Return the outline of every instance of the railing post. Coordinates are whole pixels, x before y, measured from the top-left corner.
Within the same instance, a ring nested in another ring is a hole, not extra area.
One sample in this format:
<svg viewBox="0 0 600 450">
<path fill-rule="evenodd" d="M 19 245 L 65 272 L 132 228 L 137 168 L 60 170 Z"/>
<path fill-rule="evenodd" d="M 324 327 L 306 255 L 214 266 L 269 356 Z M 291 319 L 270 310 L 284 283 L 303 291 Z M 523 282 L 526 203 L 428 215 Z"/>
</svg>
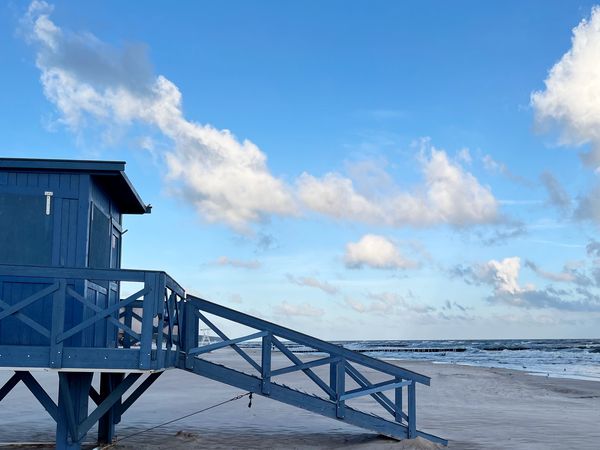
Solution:
<svg viewBox="0 0 600 450">
<path fill-rule="evenodd" d="M 270 394 L 271 386 L 271 361 L 272 339 L 272 335 L 273 334 L 269 333 L 262 337 L 261 368 L 262 377 L 261 386 L 261 390 L 263 394 L 268 395 Z"/>
<path fill-rule="evenodd" d="M 345 393 L 345 358 L 339 358 L 341 359 L 332 365 L 335 366 L 335 383 L 336 405 L 336 414 L 337 418 L 343 419 L 345 415 L 345 401 L 340 399 Z"/>
<path fill-rule="evenodd" d="M 157 314 L 157 325 L 156 348 L 156 357 L 155 368 L 158 369 L 165 367 L 165 355 L 162 348 L 164 329 L 165 294 L 166 284 L 166 275 L 163 273 L 157 273 L 155 279 L 156 295 L 155 297 L 156 301 L 155 310 Z"/>
<path fill-rule="evenodd" d="M 57 338 L 64 330 L 64 326 L 66 302 L 66 280 L 58 280 L 58 288 L 52 295 L 52 321 L 50 337 L 50 368 L 62 368 L 62 359 L 63 341 L 57 344 Z"/>
<path fill-rule="evenodd" d="M 333 393 L 331 394 L 330 395 L 330 400 L 333 401 L 337 401 L 336 395 L 335 394 L 337 391 L 337 362 L 333 362 L 329 365 L 330 371 L 330 375 L 329 379 L 330 381 L 329 385 Z M 333 358 L 334 355 L 330 353 L 329 356 Z"/>
<path fill-rule="evenodd" d="M 416 438 L 416 384 L 413 379 L 413 381 L 408 387 L 408 439 Z"/>
<path fill-rule="evenodd" d="M 395 417 L 395 421 L 401 424 L 403 419 L 402 416 L 402 412 L 403 400 L 402 396 L 403 394 L 403 390 L 402 386 L 395 389 L 395 398 L 394 405 Z M 397 382 L 402 382 L 402 377 L 396 377 L 395 380 Z"/>
<path fill-rule="evenodd" d="M 145 274 L 145 288 L 150 290 L 144 295 L 143 302 L 142 323 L 140 347 L 139 362 L 139 369 L 151 369 L 151 360 L 153 333 L 153 320 L 155 315 L 156 297 L 157 293 L 156 291 L 155 274 L 149 272 Z"/>
<path fill-rule="evenodd" d="M 185 352 L 185 369 L 193 369 L 193 361 L 194 357 L 189 355 L 189 350 L 198 347 L 199 343 L 199 320 L 195 313 L 195 306 L 190 301 L 186 300 L 184 304 L 184 319 L 183 317 L 184 326 L 183 343 L 181 351 Z"/>
<path fill-rule="evenodd" d="M 125 307 L 124 318 L 124 323 L 128 328 L 132 329 L 133 319 L 133 305 L 128 305 Z M 131 348 L 131 338 L 128 333 L 123 333 L 123 348 Z"/>
</svg>

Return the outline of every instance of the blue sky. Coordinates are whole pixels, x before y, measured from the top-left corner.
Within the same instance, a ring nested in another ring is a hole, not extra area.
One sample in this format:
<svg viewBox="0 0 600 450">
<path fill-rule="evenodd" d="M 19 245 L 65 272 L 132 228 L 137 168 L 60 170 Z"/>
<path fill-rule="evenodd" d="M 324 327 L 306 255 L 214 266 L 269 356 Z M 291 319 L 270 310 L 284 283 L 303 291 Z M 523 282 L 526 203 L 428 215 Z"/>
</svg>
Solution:
<svg viewBox="0 0 600 450">
<path fill-rule="evenodd" d="M 3 156 L 127 160 L 127 172 L 145 201 L 154 206 L 151 216 L 125 218 L 124 267 L 166 270 L 192 293 L 327 338 L 535 338 L 597 337 L 600 320 L 600 208 L 598 176 L 600 164 L 600 12 L 592 2 L 335 2 L 130 2 L 92 1 L 81 3 L 8 2 L 0 5 L 0 144 Z"/>
</svg>

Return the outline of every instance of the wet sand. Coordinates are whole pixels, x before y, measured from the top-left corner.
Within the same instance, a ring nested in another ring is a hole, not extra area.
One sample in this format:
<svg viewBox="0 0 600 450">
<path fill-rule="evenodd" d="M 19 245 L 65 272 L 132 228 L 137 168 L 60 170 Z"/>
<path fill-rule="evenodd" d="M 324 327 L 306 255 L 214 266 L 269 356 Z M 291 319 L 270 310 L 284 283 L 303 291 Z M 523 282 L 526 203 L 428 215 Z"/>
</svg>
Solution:
<svg viewBox="0 0 600 450">
<path fill-rule="evenodd" d="M 401 361 L 400 365 L 432 377 L 432 387 L 417 385 L 418 428 L 450 440 L 449 449 L 561 449 L 598 449 L 600 440 L 600 382 L 539 377 L 516 371 Z M 240 448 L 263 449 L 349 448 L 358 449 L 430 449 L 435 447 L 421 440 L 397 442 L 354 427 L 255 395 L 250 409 L 246 397 L 160 428 L 125 439 L 112 448 L 133 450 L 184 449 L 229 449 Z M 127 411 L 117 429 L 117 437 L 121 439 L 128 435 L 224 401 L 244 392 L 179 370 L 171 370 L 164 373 L 142 398 Z M 53 440 L 54 423 L 21 383 L 0 405 L 0 442 L 36 442 Z M 308 378 L 300 372 L 281 376 L 281 382 L 311 392 L 318 392 Z M 220 351 L 209 357 L 215 361 L 243 367 L 244 363 L 234 352 Z M 386 412 L 368 397 L 353 400 L 350 405 L 385 416 Z M 55 373 L 39 372 L 34 375 L 55 397 L 57 378 Z M 274 354 L 273 368 L 289 365 L 282 355 Z M 0 384 L 10 376 L 10 372 L 0 372 Z M 384 379 L 365 372 L 373 383 Z M 96 433 L 94 428 L 88 436 L 92 440 Z"/>
</svg>

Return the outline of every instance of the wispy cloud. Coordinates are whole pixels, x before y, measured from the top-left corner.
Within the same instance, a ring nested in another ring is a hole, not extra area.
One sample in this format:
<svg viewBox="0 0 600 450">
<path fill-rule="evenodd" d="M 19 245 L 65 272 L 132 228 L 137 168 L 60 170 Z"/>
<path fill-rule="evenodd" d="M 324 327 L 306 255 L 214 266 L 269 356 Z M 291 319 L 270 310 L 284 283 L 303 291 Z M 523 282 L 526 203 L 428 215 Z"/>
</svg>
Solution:
<svg viewBox="0 0 600 450">
<path fill-rule="evenodd" d="M 367 301 L 361 301 L 347 295 L 344 300 L 346 305 L 356 312 L 361 313 L 372 313 L 382 315 L 399 314 L 405 312 L 420 314 L 426 314 L 434 311 L 437 309 L 431 306 L 412 302 L 408 302 L 405 298 L 398 294 L 393 292 L 380 292 L 376 293 L 367 293 Z"/>
<path fill-rule="evenodd" d="M 485 169 L 490 172 L 499 174 L 516 183 L 527 187 L 531 187 L 532 183 L 528 180 L 520 176 L 515 174 L 510 170 L 506 164 L 496 161 L 491 155 L 487 154 L 482 157 L 482 162 Z"/>
<path fill-rule="evenodd" d="M 273 310 L 276 315 L 285 316 L 303 317 L 318 318 L 322 317 L 324 313 L 323 309 L 315 307 L 308 303 L 294 304 L 283 301 L 283 302 L 273 307 Z"/>
<path fill-rule="evenodd" d="M 548 195 L 548 203 L 553 206 L 554 206 L 564 213 L 568 213 L 571 209 L 572 201 L 570 196 L 554 175 L 546 171 L 541 174 L 540 178 L 544 187 Z"/>
<path fill-rule="evenodd" d="M 332 285 L 328 282 L 319 280 L 313 277 L 296 277 L 288 273 L 286 276 L 289 282 L 301 286 L 310 287 L 318 289 L 330 295 L 335 295 L 340 291 L 337 287 Z"/>
<path fill-rule="evenodd" d="M 257 269 L 261 267 L 261 263 L 257 260 L 243 260 L 231 258 L 224 256 L 222 256 L 217 259 L 216 264 L 223 266 L 230 266 L 238 268 L 251 269 Z"/>
</svg>

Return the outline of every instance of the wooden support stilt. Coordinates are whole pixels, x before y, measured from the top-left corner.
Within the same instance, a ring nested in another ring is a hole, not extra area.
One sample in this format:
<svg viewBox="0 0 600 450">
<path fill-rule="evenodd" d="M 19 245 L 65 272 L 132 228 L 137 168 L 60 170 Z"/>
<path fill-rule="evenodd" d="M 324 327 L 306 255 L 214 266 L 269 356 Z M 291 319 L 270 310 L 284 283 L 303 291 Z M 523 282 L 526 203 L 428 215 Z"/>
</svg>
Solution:
<svg viewBox="0 0 600 450">
<path fill-rule="evenodd" d="M 115 431 L 115 424 L 120 423 L 122 398 L 120 397 L 111 408 L 100 418 L 98 426 L 98 443 L 103 444 L 109 444 L 113 442 Z M 121 373 L 100 373 L 100 387 L 99 404 L 106 399 L 123 380 L 125 374 Z"/>
<path fill-rule="evenodd" d="M 76 373 L 72 372 L 60 372 L 59 377 L 58 411 L 56 435 L 56 446 L 57 450 L 80 450 L 82 441 L 85 435 L 80 436 L 79 429 L 79 424 L 88 416 L 88 408 L 89 392 L 92 380 L 93 373 L 80 372 Z"/>
</svg>

